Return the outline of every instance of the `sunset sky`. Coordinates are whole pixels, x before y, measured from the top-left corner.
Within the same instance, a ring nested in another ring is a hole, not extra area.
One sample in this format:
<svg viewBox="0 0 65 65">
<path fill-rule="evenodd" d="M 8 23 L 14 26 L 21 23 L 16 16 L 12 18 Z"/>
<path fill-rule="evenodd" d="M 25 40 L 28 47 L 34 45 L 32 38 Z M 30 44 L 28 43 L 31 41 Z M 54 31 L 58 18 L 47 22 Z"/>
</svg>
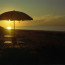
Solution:
<svg viewBox="0 0 65 65">
<path fill-rule="evenodd" d="M 47 25 L 52 26 L 64 26 L 65 24 L 65 0 L 0 0 L 0 14 L 7 11 L 11 11 L 14 10 L 23 12 L 31 16 L 34 20 L 32 21 L 21 21 L 19 24 L 16 20 L 16 25 L 17 27 L 22 26 L 49 26 Z M 13 20 L 12 22 L 6 21 L 0 21 L 1 22 L 0 26 L 3 26 L 4 24 L 4 27 L 11 26 L 13 26 Z"/>
</svg>

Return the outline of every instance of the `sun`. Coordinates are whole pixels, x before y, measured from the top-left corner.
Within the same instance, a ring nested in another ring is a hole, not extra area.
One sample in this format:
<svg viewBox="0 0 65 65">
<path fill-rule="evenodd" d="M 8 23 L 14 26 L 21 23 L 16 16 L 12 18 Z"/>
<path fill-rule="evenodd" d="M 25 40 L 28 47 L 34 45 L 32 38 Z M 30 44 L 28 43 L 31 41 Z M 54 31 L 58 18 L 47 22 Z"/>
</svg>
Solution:
<svg viewBox="0 0 65 65">
<path fill-rule="evenodd" d="M 7 27 L 7 29 L 11 29 L 11 27 Z"/>
</svg>

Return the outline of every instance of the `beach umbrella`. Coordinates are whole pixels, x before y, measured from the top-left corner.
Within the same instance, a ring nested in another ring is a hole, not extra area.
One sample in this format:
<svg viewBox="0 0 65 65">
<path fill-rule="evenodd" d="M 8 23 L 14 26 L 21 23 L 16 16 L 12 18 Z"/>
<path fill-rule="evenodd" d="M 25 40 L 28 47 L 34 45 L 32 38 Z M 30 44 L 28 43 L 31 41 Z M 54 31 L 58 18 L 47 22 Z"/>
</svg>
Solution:
<svg viewBox="0 0 65 65">
<path fill-rule="evenodd" d="M 12 10 L 14 11 L 3 12 L 5 13 L 0 14 L 0 20 L 9 20 L 14 21 L 14 38 L 15 36 L 15 21 L 19 21 L 23 20 L 21 21 L 29 20 L 33 20 L 33 18 L 32 18 L 28 15 L 23 12 Z"/>
</svg>

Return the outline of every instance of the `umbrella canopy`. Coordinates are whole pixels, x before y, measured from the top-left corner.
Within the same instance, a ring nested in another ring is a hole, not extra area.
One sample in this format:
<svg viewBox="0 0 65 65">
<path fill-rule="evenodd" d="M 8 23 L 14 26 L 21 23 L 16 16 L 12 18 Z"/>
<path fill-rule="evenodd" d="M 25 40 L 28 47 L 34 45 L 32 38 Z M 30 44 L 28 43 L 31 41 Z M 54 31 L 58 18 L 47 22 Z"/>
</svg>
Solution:
<svg viewBox="0 0 65 65">
<path fill-rule="evenodd" d="M 32 18 L 28 15 L 22 12 L 16 11 L 7 11 L 9 12 L 2 13 L 0 16 L 0 20 L 19 20 L 17 21 L 23 20 L 21 21 L 28 20 L 33 20 L 33 18 Z"/>
</svg>

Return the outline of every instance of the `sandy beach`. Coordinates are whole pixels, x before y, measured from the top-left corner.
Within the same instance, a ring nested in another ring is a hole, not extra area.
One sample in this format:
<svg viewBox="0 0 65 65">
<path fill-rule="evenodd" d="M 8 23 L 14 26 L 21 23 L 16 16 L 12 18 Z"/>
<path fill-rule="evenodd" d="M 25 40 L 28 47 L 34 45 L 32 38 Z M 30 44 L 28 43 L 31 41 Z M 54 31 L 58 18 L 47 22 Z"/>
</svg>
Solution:
<svg viewBox="0 0 65 65">
<path fill-rule="evenodd" d="M 63 60 L 64 57 L 65 59 L 65 54 L 64 56 L 65 52 L 64 54 L 65 48 L 65 43 L 64 45 L 65 41 L 65 32 L 55 31 L 46 31 L 32 30 L 21 30 L 17 29 L 19 30 L 15 30 L 17 45 L 16 43 L 13 47 L 13 43 L 6 44 L 6 43 L 1 45 L 1 41 L 0 44 L 0 62 L 4 64 L 7 63 L 9 64 L 7 65 L 16 64 L 14 65 L 23 64 L 50 64 L 61 63 L 65 63 Z M 13 30 L 12 30 L 9 32 L 10 31 L 6 32 L 6 36 L 8 34 L 9 35 L 13 35 Z M 9 40 L 12 41 L 12 36 L 10 37 L 6 37 L 8 36 L 4 37 L 7 39 L 5 40 Z"/>
</svg>

